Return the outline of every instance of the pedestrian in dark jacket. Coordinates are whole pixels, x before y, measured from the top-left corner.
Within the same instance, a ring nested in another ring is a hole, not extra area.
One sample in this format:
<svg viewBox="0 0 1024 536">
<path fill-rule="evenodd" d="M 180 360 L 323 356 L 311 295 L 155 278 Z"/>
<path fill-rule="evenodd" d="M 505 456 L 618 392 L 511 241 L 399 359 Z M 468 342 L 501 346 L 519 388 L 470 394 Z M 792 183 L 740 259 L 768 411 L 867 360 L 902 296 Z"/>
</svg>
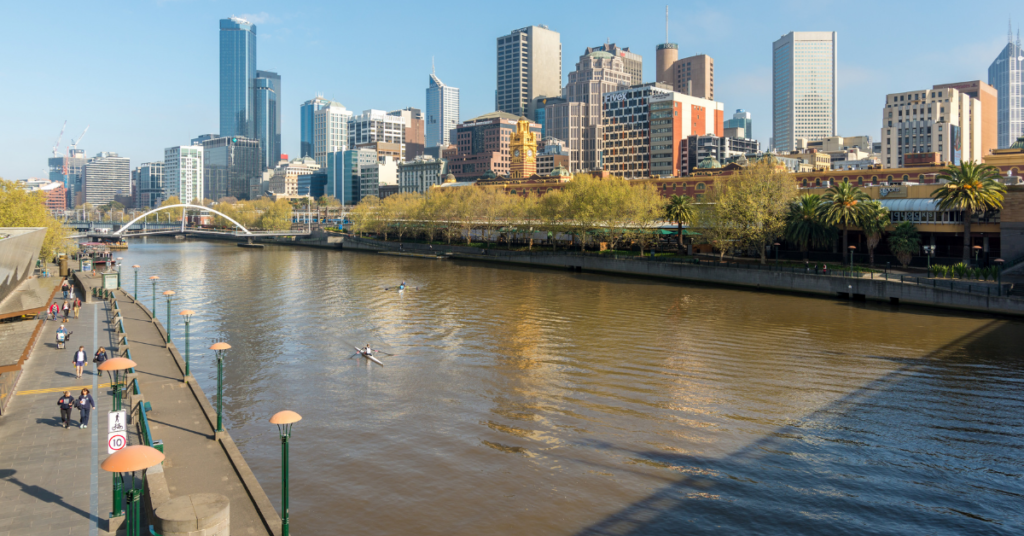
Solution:
<svg viewBox="0 0 1024 536">
<path fill-rule="evenodd" d="M 109 357 L 104 347 L 100 347 L 96 352 L 94 357 L 93 362 L 101 364 L 106 361 Z"/>
<path fill-rule="evenodd" d="M 87 356 L 84 351 L 84 347 L 80 345 L 80 348 L 75 353 L 73 359 L 73 364 L 76 369 L 76 378 L 81 378 L 83 374 L 83 369 L 86 364 L 87 360 Z"/>
<path fill-rule="evenodd" d="M 96 407 L 95 401 L 91 395 L 89 389 L 86 388 L 81 390 L 81 395 L 77 400 L 75 404 L 80 410 L 80 428 L 87 428 L 91 409 Z"/>
<path fill-rule="evenodd" d="M 62 426 L 67 429 L 70 423 L 71 410 L 75 405 L 75 399 L 71 396 L 70 391 L 64 391 L 63 396 L 59 399 L 57 403 L 60 408 Z"/>
</svg>

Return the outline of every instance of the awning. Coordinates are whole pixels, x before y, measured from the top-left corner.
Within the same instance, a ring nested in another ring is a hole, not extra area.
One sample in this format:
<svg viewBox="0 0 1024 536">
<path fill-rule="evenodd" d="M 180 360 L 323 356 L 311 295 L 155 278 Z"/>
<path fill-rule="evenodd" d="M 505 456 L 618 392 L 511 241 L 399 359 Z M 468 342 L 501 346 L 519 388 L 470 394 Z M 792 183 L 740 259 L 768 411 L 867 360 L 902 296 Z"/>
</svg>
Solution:
<svg viewBox="0 0 1024 536">
<path fill-rule="evenodd" d="M 885 199 L 879 200 L 880 204 L 888 209 L 892 212 L 917 212 L 940 211 L 946 211 L 938 206 L 938 199 L 918 198 L 916 199 Z"/>
</svg>

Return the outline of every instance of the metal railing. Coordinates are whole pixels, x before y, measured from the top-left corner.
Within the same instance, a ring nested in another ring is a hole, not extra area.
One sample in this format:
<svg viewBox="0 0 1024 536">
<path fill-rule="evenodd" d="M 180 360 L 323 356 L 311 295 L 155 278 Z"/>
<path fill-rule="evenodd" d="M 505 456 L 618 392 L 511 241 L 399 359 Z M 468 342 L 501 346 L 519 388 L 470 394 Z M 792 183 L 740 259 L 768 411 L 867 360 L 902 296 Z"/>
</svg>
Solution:
<svg viewBox="0 0 1024 536">
<path fill-rule="evenodd" d="M 140 440 L 146 446 L 162 448 L 162 443 L 153 439 L 148 416 L 148 412 L 152 411 L 151 403 L 143 400 L 136 404 L 134 398 L 142 394 L 135 368 L 130 368 L 127 373 L 133 376 L 129 383 L 122 392 L 122 396 L 129 398 L 129 409 L 134 419 L 137 414 Z M 117 337 L 119 348 L 123 346 L 123 357 L 132 360 L 131 349 L 128 343 L 127 335 L 122 316 L 116 298 L 111 298 L 112 309 L 114 316 Z"/>
</svg>

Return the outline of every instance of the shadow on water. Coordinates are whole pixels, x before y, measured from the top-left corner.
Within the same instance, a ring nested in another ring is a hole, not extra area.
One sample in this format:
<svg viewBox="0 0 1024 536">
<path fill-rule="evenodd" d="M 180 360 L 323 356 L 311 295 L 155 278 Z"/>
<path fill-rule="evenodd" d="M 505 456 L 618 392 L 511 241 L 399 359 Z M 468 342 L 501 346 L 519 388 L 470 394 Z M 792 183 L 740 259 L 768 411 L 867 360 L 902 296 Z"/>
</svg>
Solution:
<svg viewBox="0 0 1024 536">
<path fill-rule="evenodd" d="M 992 321 L 921 359 L 908 359 L 897 369 L 802 419 L 800 424 L 782 427 L 754 442 L 721 457 L 694 456 L 649 450 L 630 450 L 600 440 L 583 444 L 618 453 L 641 472 L 653 470 L 687 475 L 579 532 L 576 536 L 610 536 L 700 534 L 1020 534 L 1024 527 L 1024 468 L 1020 418 L 1024 405 L 1019 395 L 1024 362 L 1019 349 L 1021 323 Z M 931 406 L 938 412 L 952 407 L 961 426 L 949 427 L 949 414 L 904 411 L 908 397 L 941 400 Z M 1010 370 L 1014 377 L 1006 382 L 1004 396 L 976 396 L 971 383 L 995 383 Z M 606 471 L 623 470 L 615 467 L 599 467 Z"/>
</svg>

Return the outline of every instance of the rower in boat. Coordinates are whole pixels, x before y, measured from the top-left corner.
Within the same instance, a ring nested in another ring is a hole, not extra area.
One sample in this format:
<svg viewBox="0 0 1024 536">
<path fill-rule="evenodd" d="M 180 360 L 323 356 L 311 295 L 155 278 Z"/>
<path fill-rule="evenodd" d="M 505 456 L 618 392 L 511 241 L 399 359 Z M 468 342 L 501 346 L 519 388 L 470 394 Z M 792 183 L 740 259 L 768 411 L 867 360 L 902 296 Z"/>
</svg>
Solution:
<svg viewBox="0 0 1024 536">
<path fill-rule="evenodd" d="M 402 282 L 398 288 L 399 291 L 405 290 L 406 284 L 403 280 Z"/>
</svg>

